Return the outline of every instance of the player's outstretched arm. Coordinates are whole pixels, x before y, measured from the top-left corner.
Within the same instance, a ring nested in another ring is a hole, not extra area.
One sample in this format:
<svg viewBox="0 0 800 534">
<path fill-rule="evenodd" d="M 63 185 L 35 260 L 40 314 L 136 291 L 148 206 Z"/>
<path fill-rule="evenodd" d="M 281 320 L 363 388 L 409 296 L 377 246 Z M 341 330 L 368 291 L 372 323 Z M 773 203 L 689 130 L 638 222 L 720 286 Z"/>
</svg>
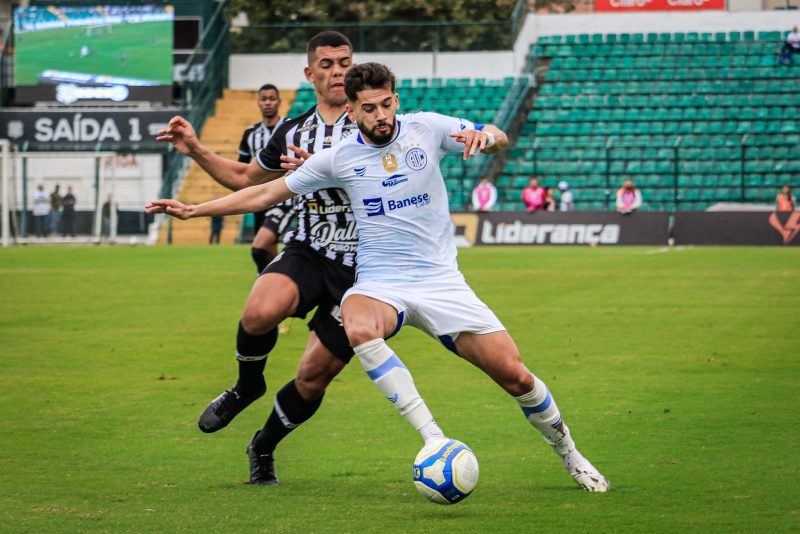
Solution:
<svg viewBox="0 0 800 534">
<path fill-rule="evenodd" d="M 164 142 L 169 142 L 181 153 L 190 157 L 196 162 L 216 181 L 232 190 L 239 190 L 254 185 L 262 183 L 279 176 L 283 173 L 270 173 L 264 170 L 253 160 L 248 164 L 224 158 L 207 147 L 200 142 L 192 125 L 184 118 L 180 116 L 175 116 L 169 122 L 166 128 L 160 131 L 155 141 Z"/>
<path fill-rule="evenodd" d="M 164 213 L 182 220 L 199 217 L 222 215 L 230 215 L 254 212 L 262 210 L 279 202 L 289 199 L 296 195 L 286 185 L 283 177 L 268 183 L 245 188 L 230 194 L 222 198 L 196 205 L 186 205 L 174 199 L 161 199 L 149 202 L 145 207 L 148 214 Z"/>
<path fill-rule="evenodd" d="M 465 160 L 480 152 L 491 154 L 498 152 L 507 148 L 509 143 L 507 136 L 502 130 L 491 124 L 486 124 L 482 130 L 464 130 L 457 132 L 451 133 L 450 136 L 459 142 L 464 144 L 464 148 L 463 159 Z"/>
</svg>

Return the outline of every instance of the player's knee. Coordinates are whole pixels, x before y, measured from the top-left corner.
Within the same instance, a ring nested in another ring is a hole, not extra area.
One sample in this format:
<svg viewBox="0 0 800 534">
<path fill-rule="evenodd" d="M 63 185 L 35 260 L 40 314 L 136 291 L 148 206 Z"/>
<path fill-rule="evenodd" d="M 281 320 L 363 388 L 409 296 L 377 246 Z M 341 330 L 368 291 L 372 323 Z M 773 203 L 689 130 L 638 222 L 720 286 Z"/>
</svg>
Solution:
<svg viewBox="0 0 800 534">
<path fill-rule="evenodd" d="M 363 313 L 351 313 L 351 310 L 345 306 L 342 307 L 342 318 L 344 329 L 351 346 L 355 347 L 372 340 L 386 337 L 386 327 L 382 323 L 380 319 L 371 314 Z"/>
<path fill-rule="evenodd" d="M 534 377 L 528 369 L 521 365 L 517 366 L 509 372 L 503 386 L 506 391 L 511 395 L 516 397 L 524 395 L 532 390 L 534 386 Z"/>
<path fill-rule="evenodd" d="M 356 320 L 354 321 L 344 321 L 345 332 L 352 347 L 356 347 L 374 339 L 382 338 L 383 334 L 376 325 L 370 323 L 362 320 Z"/>
<path fill-rule="evenodd" d="M 262 335 L 277 327 L 278 323 L 285 318 L 273 310 L 264 308 L 248 307 L 245 311 L 241 319 L 241 324 L 245 331 L 252 335 Z"/>
<path fill-rule="evenodd" d="M 296 386 L 300 395 L 307 401 L 311 401 L 319 399 L 325 392 L 333 377 L 327 374 L 306 375 L 300 372 L 295 379 Z"/>
</svg>

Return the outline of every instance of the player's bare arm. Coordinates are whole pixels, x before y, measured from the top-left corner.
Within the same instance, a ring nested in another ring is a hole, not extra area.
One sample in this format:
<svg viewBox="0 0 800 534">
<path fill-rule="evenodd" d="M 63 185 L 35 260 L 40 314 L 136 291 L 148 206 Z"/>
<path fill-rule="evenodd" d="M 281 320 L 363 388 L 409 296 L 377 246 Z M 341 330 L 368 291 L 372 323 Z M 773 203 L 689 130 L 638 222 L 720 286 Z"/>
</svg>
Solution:
<svg viewBox="0 0 800 534">
<path fill-rule="evenodd" d="M 487 154 L 492 154 L 501 151 L 508 147 L 508 139 L 506 134 L 496 126 L 486 124 L 482 130 L 467 130 L 451 133 L 450 136 L 465 145 L 464 150 L 463 159 L 466 160 L 479 152 Z"/>
<path fill-rule="evenodd" d="M 161 199 L 149 202 L 145 207 L 148 214 L 164 213 L 179 219 L 184 220 L 191 218 L 221 215 L 231 215 L 248 213 L 258 211 L 290 198 L 296 195 L 286 186 L 284 178 L 273 181 L 245 188 L 218 199 L 196 205 L 186 205 L 174 199 Z"/>
<path fill-rule="evenodd" d="M 180 116 L 174 116 L 169 122 L 166 128 L 160 131 L 155 141 L 164 142 L 169 142 L 181 153 L 191 158 L 201 166 L 214 180 L 228 188 L 237 191 L 241 189 L 273 180 L 279 177 L 284 173 L 266 171 L 259 166 L 255 159 L 248 164 L 242 163 L 224 158 L 207 147 L 200 142 L 192 125 L 184 118 Z"/>
</svg>

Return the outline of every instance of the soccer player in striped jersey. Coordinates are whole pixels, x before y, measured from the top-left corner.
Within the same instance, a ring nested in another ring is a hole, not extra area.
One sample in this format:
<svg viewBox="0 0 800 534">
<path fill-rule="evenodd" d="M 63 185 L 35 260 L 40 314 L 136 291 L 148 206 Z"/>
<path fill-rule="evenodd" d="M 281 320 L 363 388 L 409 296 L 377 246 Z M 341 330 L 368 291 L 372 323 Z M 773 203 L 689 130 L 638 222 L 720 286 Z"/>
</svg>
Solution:
<svg viewBox="0 0 800 534">
<path fill-rule="evenodd" d="M 186 206 L 172 199 L 149 203 L 148 213 L 166 213 L 181 218 L 242 213 L 299 194 L 306 194 L 321 188 L 342 187 L 350 197 L 359 232 L 359 258 L 357 283 L 343 296 L 342 313 L 348 338 L 370 379 L 426 442 L 445 437 L 417 390 L 409 370 L 385 341 L 407 324 L 424 331 L 454 353 L 479 368 L 517 401 L 526 419 L 553 449 L 570 475 L 584 491 L 605 492 L 611 487 L 607 479 L 579 452 L 549 388 L 526 367 L 511 336 L 492 310 L 474 294 L 457 267 L 457 254 L 446 189 L 438 162 L 449 152 L 461 152 L 465 159 L 481 151 L 492 154 L 509 146 L 506 134 L 496 127 L 432 113 L 397 115 L 399 103 L 394 76 L 388 68 L 375 62 L 354 66 L 345 77 L 349 114 L 358 123 L 359 134 L 312 157 L 287 177 L 196 206 Z"/>
<path fill-rule="evenodd" d="M 276 205 L 265 211 L 255 213 L 254 226 L 255 233 L 251 246 L 251 255 L 257 267 L 257 273 L 261 273 L 277 254 L 277 244 L 294 216 L 294 203 L 292 199 Z M 263 120 L 248 127 L 244 132 L 240 143 L 238 161 L 244 163 L 250 163 L 260 150 L 264 149 L 279 126 L 283 124 L 285 118 L 279 115 L 281 100 L 278 88 L 271 84 L 264 84 L 259 88 L 257 104 Z"/>
<path fill-rule="evenodd" d="M 298 228 L 285 236 L 283 250 L 267 267 L 254 283 L 238 327 L 236 349 L 239 372 L 236 384 L 212 401 L 201 415 L 198 424 L 203 432 L 214 432 L 226 426 L 235 416 L 266 392 L 264 373 L 268 355 L 276 344 L 278 323 L 289 317 L 303 317 L 316 307 L 316 312 L 309 323 L 310 337 L 295 378 L 276 393 L 274 408 L 262 429 L 256 433 L 247 448 L 250 465 L 250 482 L 259 485 L 273 485 L 279 483 L 274 471 L 273 453 L 281 439 L 316 413 L 328 385 L 352 358 L 353 352 L 342 326 L 339 304 L 344 293 L 354 283 L 357 235 L 349 197 L 339 189 L 331 188 L 297 198 Z M 172 143 L 181 153 L 189 155 L 220 183 L 235 191 L 278 178 L 288 170 L 294 170 L 313 153 L 338 144 L 357 129 L 346 113 L 344 77 L 352 65 L 352 46 L 347 37 L 337 32 L 325 31 L 312 38 L 307 47 L 308 66 L 304 70 L 307 80 L 314 85 L 318 104 L 298 117 L 285 121 L 274 133 L 268 145 L 248 164 L 227 160 L 201 144 L 191 124 L 181 117 L 174 117 L 156 140 Z"/>
</svg>

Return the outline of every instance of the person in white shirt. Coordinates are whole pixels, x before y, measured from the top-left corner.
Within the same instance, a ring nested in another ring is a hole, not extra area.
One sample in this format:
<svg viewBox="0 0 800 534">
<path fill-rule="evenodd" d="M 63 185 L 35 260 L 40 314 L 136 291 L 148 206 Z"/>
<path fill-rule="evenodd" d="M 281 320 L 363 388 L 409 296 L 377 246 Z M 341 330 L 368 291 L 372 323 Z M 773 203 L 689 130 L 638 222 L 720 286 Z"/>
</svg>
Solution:
<svg viewBox="0 0 800 534">
<path fill-rule="evenodd" d="M 571 190 L 570 190 L 568 182 L 564 181 L 560 181 L 558 184 L 558 188 L 560 192 L 560 211 L 565 212 L 574 211 L 574 196 Z"/>
<path fill-rule="evenodd" d="M 32 209 L 35 225 L 35 231 L 36 237 L 46 237 L 48 233 L 47 217 L 50 211 L 50 198 L 43 185 L 39 185 L 33 196 L 33 209 Z"/>
<path fill-rule="evenodd" d="M 781 49 L 781 61 L 785 64 L 793 64 L 793 54 L 800 54 L 800 33 L 797 26 L 794 26 L 788 35 Z"/>
<path fill-rule="evenodd" d="M 445 437 L 414 385 L 410 372 L 385 341 L 407 324 L 422 330 L 486 373 L 518 402 L 527 420 L 539 431 L 560 457 L 565 468 L 580 486 L 587 491 L 605 492 L 611 487 L 607 479 L 580 454 L 547 386 L 526 368 L 510 335 L 494 313 L 474 294 L 457 267 L 455 242 L 444 181 L 438 163 L 448 152 L 461 152 L 465 160 L 479 152 L 492 153 L 508 147 L 507 135 L 496 127 L 432 113 L 397 115 L 399 100 L 392 71 L 377 62 L 353 66 L 344 79 L 349 111 L 360 132 L 336 146 L 312 155 L 296 171 L 272 182 L 244 189 L 221 199 L 190 207 L 170 198 L 154 201 L 145 206 L 148 213 L 165 213 L 183 219 L 202 216 L 243 213 L 260 209 L 295 195 L 332 187 L 341 187 L 350 198 L 359 234 L 356 284 L 342 298 L 342 316 L 347 336 L 368 376 L 426 441 Z"/>
</svg>

